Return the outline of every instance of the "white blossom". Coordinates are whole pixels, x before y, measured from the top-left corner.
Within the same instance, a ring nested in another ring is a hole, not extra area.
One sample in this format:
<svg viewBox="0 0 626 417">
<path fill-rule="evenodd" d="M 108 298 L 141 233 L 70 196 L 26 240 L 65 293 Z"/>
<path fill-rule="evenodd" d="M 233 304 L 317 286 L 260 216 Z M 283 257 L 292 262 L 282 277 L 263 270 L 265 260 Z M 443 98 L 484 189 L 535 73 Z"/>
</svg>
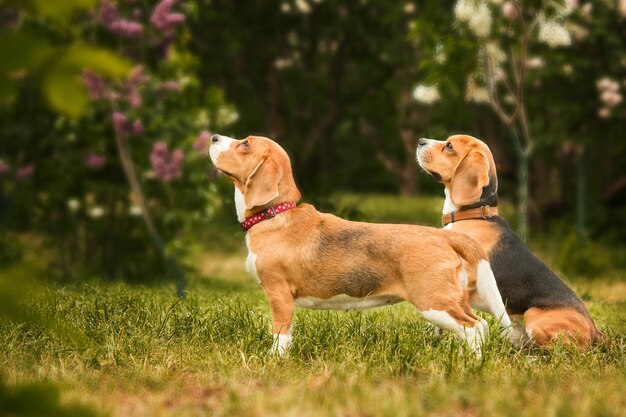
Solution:
<svg viewBox="0 0 626 417">
<path fill-rule="evenodd" d="M 618 11 L 621 17 L 626 17 L 626 0 L 619 0 L 618 7 Z"/>
<path fill-rule="evenodd" d="M 617 92 L 619 89 L 619 84 L 618 82 L 607 77 L 604 77 L 596 82 L 596 84 L 597 88 L 601 91 L 608 90 L 608 91 Z"/>
<path fill-rule="evenodd" d="M 598 116 L 601 118 L 605 119 L 609 117 L 610 117 L 611 113 L 610 109 L 606 108 L 601 108 L 598 112 Z"/>
<path fill-rule="evenodd" d="M 540 69 L 544 67 L 545 65 L 545 61 L 540 57 L 532 57 L 526 60 L 526 67 L 530 69 Z"/>
<path fill-rule="evenodd" d="M 539 27 L 538 39 L 553 48 L 561 46 L 567 46 L 571 45 L 571 38 L 569 32 L 565 28 L 565 27 L 554 20 L 541 20 Z"/>
<path fill-rule="evenodd" d="M 403 9 L 405 13 L 410 14 L 415 12 L 415 5 L 412 3 L 408 2 L 404 5 Z"/>
<path fill-rule="evenodd" d="M 494 66 L 497 66 L 502 63 L 506 61 L 506 55 L 504 51 L 500 48 L 499 44 L 495 41 L 490 41 L 485 44 L 484 49 L 486 55 Z"/>
<path fill-rule="evenodd" d="M 310 5 L 309 4 L 306 0 L 295 0 L 295 6 L 298 11 L 302 14 L 309 14 L 312 10 Z"/>
<path fill-rule="evenodd" d="M 75 198 L 72 198 L 67 201 L 67 205 L 68 209 L 72 212 L 75 212 L 79 210 L 81 205 L 79 200 Z"/>
<path fill-rule="evenodd" d="M 572 22 L 568 21 L 567 23 L 566 21 L 565 27 L 569 33 L 573 36 L 573 38 L 579 41 L 583 41 L 584 40 L 588 37 L 589 33 L 588 29 L 582 26 Z"/>
<path fill-rule="evenodd" d="M 234 110 L 230 108 L 226 107 L 220 107 L 217 112 L 216 123 L 220 126 L 226 126 L 231 124 L 237 121 L 240 115 Z"/>
<path fill-rule="evenodd" d="M 470 18 L 468 24 L 470 29 L 477 37 L 481 38 L 485 38 L 490 34 L 491 30 L 492 20 L 492 16 L 490 8 L 486 4 L 480 3 L 476 11 Z"/>
<path fill-rule="evenodd" d="M 488 90 L 484 87 L 478 85 L 473 77 L 471 77 L 466 81 L 465 99 L 468 101 L 478 103 L 489 103 L 489 95 Z"/>
<path fill-rule="evenodd" d="M 134 204 L 129 207 L 129 213 L 130 215 L 135 217 L 143 215 L 142 214 L 142 208 Z"/>
<path fill-rule="evenodd" d="M 618 92 L 610 91 L 607 90 L 602 93 L 600 97 L 601 101 L 609 107 L 614 107 L 621 103 L 623 99 L 622 95 Z"/>
<path fill-rule="evenodd" d="M 589 20 L 591 18 L 591 14 L 593 10 L 593 4 L 590 2 L 587 3 L 581 7 L 581 15 L 587 20 Z"/>
<path fill-rule="evenodd" d="M 456 18 L 461 21 L 469 21 L 472 16 L 476 13 L 476 7 L 474 3 L 470 0 L 457 0 L 457 3 L 455 4 L 454 11 Z"/>
<path fill-rule="evenodd" d="M 274 67 L 280 70 L 288 68 L 293 66 L 293 60 L 290 58 L 279 58 L 274 61 Z"/>
<path fill-rule="evenodd" d="M 597 114 L 601 118 L 607 118 L 611 116 L 611 109 L 617 106 L 623 101 L 623 97 L 619 90 L 620 90 L 619 82 L 607 77 L 597 80 L 596 85 L 599 92 L 599 99 L 603 105 Z"/>
<path fill-rule="evenodd" d="M 284 13 L 289 13 L 291 10 L 291 5 L 289 3 L 285 2 L 281 4 L 281 11 Z"/>
<path fill-rule="evenodd" d="M 568 12 L 569 13 L 570 13 L 577 8 L 579 4 L 578 0 L 565 0 L 565 6 Z"/>
<path fill-rule="evenodd" d="M 98 219 L 103 216 L 105 212 L 103 208 L 99 206 L 93 206 L 87 211 L 88 216 L 94 219 Z"/>
<path fill-rule="evenodd" d="M 513 21 L 517 19 L 518 15 L 518 11 L 516 7 L 513 3 L 512 1 L 508 1 L 503 4 L 502 9 L 502 13 L 504 17 L 511 21 Z"/>
<path fill-rule="evenodd" d="M 415 100 L 423 104 L 430 105 L 434 103 L 440 99 L 440 95 L 436 87 L 437 86 L 433 86 L 419 85 L 413 90 L 413 96 Z"/>
</svg>

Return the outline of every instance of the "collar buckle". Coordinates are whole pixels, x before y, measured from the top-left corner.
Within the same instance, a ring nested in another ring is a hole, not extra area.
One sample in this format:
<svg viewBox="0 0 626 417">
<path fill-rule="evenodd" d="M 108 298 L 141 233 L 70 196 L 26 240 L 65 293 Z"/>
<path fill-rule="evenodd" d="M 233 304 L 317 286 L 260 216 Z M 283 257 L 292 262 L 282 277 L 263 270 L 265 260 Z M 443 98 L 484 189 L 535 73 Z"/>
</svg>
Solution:
<svg viewBox="0 0 626 417">
<path fill-rule="evenodd" d="M 270 219 L 276 216 L 277 213 L 276 212 L 274 206 L 270 206 L 269 208 L 263 211 L 263 216 L 265 220 Z"/>
<path fill-rule="evenodd" d="M 486 220 L 492 218 L 492 215 L 490 206 L 486 205 L 488 206 L 481 206 L 480 209 L 481 218 Z M 485 215 L 484 208 L 486 208 L 488 213 L 487 216 Z"/>
</svg>

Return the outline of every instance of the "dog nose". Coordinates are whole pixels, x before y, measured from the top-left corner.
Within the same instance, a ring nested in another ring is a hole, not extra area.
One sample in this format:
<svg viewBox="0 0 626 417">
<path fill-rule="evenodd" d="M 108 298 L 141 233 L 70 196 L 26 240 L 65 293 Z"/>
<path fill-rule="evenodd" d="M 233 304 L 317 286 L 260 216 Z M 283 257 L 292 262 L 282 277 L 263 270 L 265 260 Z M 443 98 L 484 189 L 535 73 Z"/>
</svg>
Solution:
<svg viewBox="0 0 626 417">
<path fill-rule="evenodd" d="M 220 136 L 216 134 L 211 137 L 211 141 L 212 143 L 216 143 L 219 142 L 220 138 Z"/>
<path fill-rule="evenodd" d="M 420 138 L 418 141 L 418 147 L 420 147 L 426 145 L 428 141 L 428 139 L 424 138 Z"/>
</svg>

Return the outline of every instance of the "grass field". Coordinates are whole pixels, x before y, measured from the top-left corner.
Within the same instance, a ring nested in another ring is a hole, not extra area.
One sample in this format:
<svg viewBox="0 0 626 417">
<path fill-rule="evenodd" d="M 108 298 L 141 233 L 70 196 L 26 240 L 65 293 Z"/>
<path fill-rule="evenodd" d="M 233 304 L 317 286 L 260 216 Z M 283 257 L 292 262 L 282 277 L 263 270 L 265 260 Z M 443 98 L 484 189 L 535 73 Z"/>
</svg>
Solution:
<svg viewBox="0 0 626 417">
<path fill-rule="evenodd" d="M 465 352 L 451 335 L 437 336 L 407 303 L 361 312 L 322 312 L 299 310 L 296 317 L 293 346 L 289 358 L 279 359 L 268 354 L 271 342 L 269 309 L 260 288 L 243 270 L 243 242 L 239 250 L 206 252 L 198 261 L 200 273 L 190 279 L 187 298 L 181 301 L 175 298 L 173 285 L 133 286 L 122 283 L 102 283 L 95 280 L 66 287 L 55 287 L 27 304 L 28 319 L 0 319 L 0 372 L 12 391 L 26 391 L 43 380 L 59 389 L 59 408 L 69 410 L 79 404 L 84 408 L 76 413 L 119 416 L 423 416 L 626 416 L 626 283 L 617 272 L 589 281 L 578 277 L 569 283 L 583 296 L 598 324 L 608 336 L 606 343 L 583 353 L 558 344 L 549 351 L 518 351 L 496 336 L 489 340 L 480 360 Z M 34 275 L 46 276 L 33 255 L 22 262 L 0 270 L 1 276 L 23 281 Z M 0 386 L 0 415 L 19 415 L 4 413 Z"/>
</svg>

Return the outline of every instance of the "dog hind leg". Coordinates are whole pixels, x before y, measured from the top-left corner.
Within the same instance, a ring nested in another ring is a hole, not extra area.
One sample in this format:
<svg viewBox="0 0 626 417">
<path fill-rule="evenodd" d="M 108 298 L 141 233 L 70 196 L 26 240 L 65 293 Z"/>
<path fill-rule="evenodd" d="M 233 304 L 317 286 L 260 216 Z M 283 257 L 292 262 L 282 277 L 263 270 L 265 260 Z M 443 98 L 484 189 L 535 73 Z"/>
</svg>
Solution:
<svg viewBox="0 0 626 417">
<path fill-rule="evenodd" d="M 483 331 L 475 326 L 478 321 L 465 312 L 461 306 L 457 306 L 446 310 L 437 310 L 433 309 L 423 310 L 419 310 L 423 317 L 434 325 L 452 332 L 467 344 L 471 351 L 475 353 L 477 357 L 481 358 L 481 345 L 483 341 Z"/>
</svg>

